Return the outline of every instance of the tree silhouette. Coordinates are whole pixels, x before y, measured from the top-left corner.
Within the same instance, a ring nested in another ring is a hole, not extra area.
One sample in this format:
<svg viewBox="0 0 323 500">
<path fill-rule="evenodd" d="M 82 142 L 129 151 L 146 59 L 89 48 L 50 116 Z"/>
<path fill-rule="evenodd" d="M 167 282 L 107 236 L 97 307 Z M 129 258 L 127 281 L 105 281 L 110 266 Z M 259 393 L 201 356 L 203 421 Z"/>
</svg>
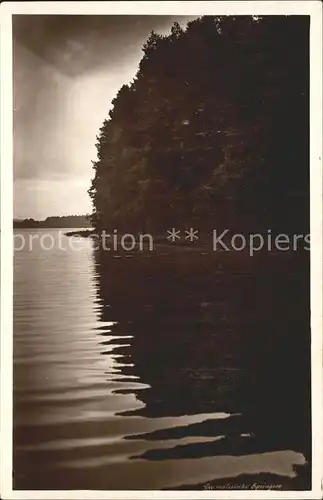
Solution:
<svg viewBox="0 0 323 500">
<path fill-rule="evenodd" d="M 194 223 L 205 229 L 229 224 L 254 229 L 270 228 L 287 231 L 308 229 L 309 210 L 308 111 L 309 92 L 308 75 L 308 45 L 309 23 L 307 16 L 267 16 L 261 19 L 250 16 L 232 16 L 216 17 L 206 16 L 190 22 L 185 31 L 175 22 L 168 37 L 152 32 L 145 44 L 138 71 L 132 83 L 121 88 L 113 102 L 113 108 L 101 127 L 97 142 L 98 159 L 93 163 L 94 175 L 89 192 L 93 202 L 92 221 L 96 229 L 124 228 L 128 230 L 143 229 L 157 232 L 169 224 L 173 226 Z"/>
</svg>

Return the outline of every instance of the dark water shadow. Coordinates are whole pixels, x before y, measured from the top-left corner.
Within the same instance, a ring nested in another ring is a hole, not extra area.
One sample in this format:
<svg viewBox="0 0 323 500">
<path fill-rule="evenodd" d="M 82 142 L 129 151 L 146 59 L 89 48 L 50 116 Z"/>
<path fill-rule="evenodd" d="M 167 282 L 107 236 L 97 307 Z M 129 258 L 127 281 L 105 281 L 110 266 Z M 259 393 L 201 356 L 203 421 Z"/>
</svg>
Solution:
<svg viewBox="0 0 323 500">
<path fill-rule="evenodd" d="M 236 257 L 198 254 L 152 255 L 141 253 L 117 256 L 97 250 L 94 255 L 99 300 L 102 306 L 100 320 L 115 322 L 106 341 L 104 330 L 100 333 L 103 345 L 114 345 L 110 335 L 118 337 L 118 346 L 112 352 L 118 356 L 120 377 L 139 380 L 146 388 L 116 390 L 115 393 L 132 393 L 143 404 L 139 409 L 119 412 L 119 416 L 140 416 L 152 419 L 209 414 L 202 422 L 172 425 L 158 430 L 125 436 L 128 440 L 138 439 L 156 442 L 156 447 L 133 457 L 153 461 L 159 461 L 216 456 L 248 456 L 280 451 L 292 451 L 303 455 L 307 464 L 307 469 L 294 467 L 296 481 L 288 479 L 286 488 L 310 489 L 311 430 L 310 425 L 310 362 L 309 255 L 286 254 L 273 257 L 261 256 L 241 261 Z M 166 448 L 158 446 L 163 441 L 192 437 L 215 438 L 206 442 L 177 445 Z M 258 476 L 242 476 L 245 483 L 252 484 Z M 230 418 L 217 418 L 219 414 Z M 212 485 L 219 488 L 219 481 Z"/>
</svg>

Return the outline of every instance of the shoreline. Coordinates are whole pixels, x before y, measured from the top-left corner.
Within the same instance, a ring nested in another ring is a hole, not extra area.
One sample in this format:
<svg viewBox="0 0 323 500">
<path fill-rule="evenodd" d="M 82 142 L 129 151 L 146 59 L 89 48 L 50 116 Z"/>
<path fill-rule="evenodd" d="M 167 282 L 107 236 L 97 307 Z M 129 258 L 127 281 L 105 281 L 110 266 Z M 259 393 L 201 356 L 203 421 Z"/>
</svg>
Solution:
<svg viewBox="0 0 323 500">
<path fill-rule="evenodd" d="M 91 237 L 92 235 L 96 235 L 99 233 L 96 233 L 94 229 L 83 229 L 79 231 L 69 231 L 65 233 L 64 232 L 65 236 L 69 236 L 69 237 L 73 236 L 77 236 L 85 238 L 86 237 Z"/>
<path fill-rule="evenodd" d="M 265 247 L 255 251 L 251 254 L 248 246 L 240 250 L 219 248 L 213 248 L 212 234 L 203 234 L 199 241 L 180 240 L 174 242 L 169 240 L 163 235 L 151 235 L 153 248 L 149 248 L 149 242 L 140 240 L 140 238 L 135 238 L 135 245 L 133 249 L 129 249 L 123 248 L 122 234 L 118 235 L 111 235 L 107 241 L 113 243 L 114 248 L 101 248 L 109 253 L 120 254 L 132 254 L 143 253 L 156 254 L 183 254 L 183 252 L 191 254 L 198 254 L 201 256 L 216 256 L 216 253 L 222 259 L 232 262 L 245 262 L 250 260 L 269 259 L 280 257 L 285 262 L 286 258 L 299 259 L 309 258 L 309 252 L 306 248 L 290 249 L 287 251 L 280 251 L 276 249 L 269 250 Z M 77 231 L 69 231 L 64 234 L 68 237 L 91 238 L 99 238 L 99 233 L 94 230 L 83 230 Z"/>
</svg>

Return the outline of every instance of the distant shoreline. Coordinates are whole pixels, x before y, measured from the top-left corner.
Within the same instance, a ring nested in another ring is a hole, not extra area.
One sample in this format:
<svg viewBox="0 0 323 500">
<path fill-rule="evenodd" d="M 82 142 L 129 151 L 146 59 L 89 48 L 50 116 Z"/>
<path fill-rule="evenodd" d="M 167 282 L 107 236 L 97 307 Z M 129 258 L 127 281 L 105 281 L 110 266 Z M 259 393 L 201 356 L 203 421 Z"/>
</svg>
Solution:
<svg viewBox="0 0 323 500">
<path fill-rule="evenodd" d="M 31 218 L 25 219 L 13 219 L 13 229 L 18 229 L 49 228 L 92 228 L 90 220 L 88 215 L 72 215 L 70 216 L 50 216 L 43 220 L 36 220 Z"/>
<path fill-rule="evenodd" d="M 74 229 L 79 227 L 81 229 L 78 231 L 72 231 L 72 233 L 78 234 L 81 232 L 85 231 L 89 231 L 94 232 L 92 226 L 86 226 L 81 224 L 77 225 L 52 225 L 54 226 L 40 224 L 34 225 L 25 225 L 13 224 L 13 229 L 60 229 L 65 230 Z M 74 235 L 72 234 L 68 234 L 68 236 Z"/>
</svg>

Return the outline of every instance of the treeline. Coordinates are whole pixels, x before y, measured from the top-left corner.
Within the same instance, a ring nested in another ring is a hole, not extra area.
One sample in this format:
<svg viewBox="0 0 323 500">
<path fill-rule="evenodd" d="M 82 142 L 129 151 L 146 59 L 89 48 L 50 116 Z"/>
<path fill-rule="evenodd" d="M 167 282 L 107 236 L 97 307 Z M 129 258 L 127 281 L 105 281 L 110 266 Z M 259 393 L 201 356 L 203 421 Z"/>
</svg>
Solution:
<svg viewBox="0 0 323 500">
<path fill-rule="evenodd" d="M 247 16 L 205 17 L 190 22 L 185 31 L 175 22 L 168 37 L 152 32 L 144 47 L 137 74 L 131 83 L 122 87 L 113 101 L 113 106 L 97 137 L 97 160 L 93 162 L 94 176 L 89 192 L 93 203 L 92 223 L 97 230 L 116 228 L 128 231 L 141 230 L 155 232 L 171 227 L 196 227 L 203 229 L 225 227 L 255 230 L 268 228 L 285 231 L 308 231 L 309 218 L 309 18 L 305 16 L 266 16 L 262 18 Z"/>
<path fill-rule="evenodd" d="M 48 217 L 44 220 L 39 221 L 32 218 L 22 220 L 14 219 L 13 224 L 13 228 L 36 228 L 40 227 L 49 228 L 77 228 L 90 227 L 91 225 L 90 217 L 87 215 L 71 215 L 67 216 L 52 216 Z"/>
</svg>

